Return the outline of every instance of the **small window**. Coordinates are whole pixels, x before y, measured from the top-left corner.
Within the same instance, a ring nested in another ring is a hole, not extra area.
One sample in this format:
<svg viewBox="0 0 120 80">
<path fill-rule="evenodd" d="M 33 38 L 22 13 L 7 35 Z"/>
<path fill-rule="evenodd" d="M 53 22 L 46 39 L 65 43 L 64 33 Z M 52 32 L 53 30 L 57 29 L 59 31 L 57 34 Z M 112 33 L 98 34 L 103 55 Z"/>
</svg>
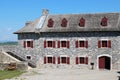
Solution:
<svg viewBox="0 0 120 80">
<path fill-rule="evenodd" d="M 58 41 L 58 48 L 62 47 L 63 48 L 70 48 L 70 41 Z"/>
<path fill-rule="evenodd" d="M 85 25 L 85 19 L 83 18 L 81 18 L 79 22 L 79 26 L 82 27 L 86 26 Z"/>
<path fill-rule="evenodd" d="M 67 41 L 61 41 L 61 47 L 67 47 Z"/>
<path fill-rule="evenodd" d="M 48 25 L 46 26 L 51 27 L 53 27 L 54 23 L 54 22 L 51 17 L 48 21 Z"/>
<path fill-rule="evenodd" d="M 103 19 L 102 17 L 101 24 L 103 26 L 107 26 L 108 22 L 108 20 L 105 16 Z"/>
<path fill-rule="evenodd" d="M 111 40 L 99 40 L 98 43 L 98 48 L 111 48 Z"/>
<path fill-rule="evenodd" d="M 58 64 L 70 64 L 70 58 L 68 57 L 58 57 Z"/>
<path fill-rule="evenodd" d="M 78 40 L 75 42 L 76 48 L 88 48 L 88 41 L 86 40 L 79 40 L 78 42 Z"/>
<path fill-rule="evenodd" d="M 29 55 L 26 56 L 27 60 L 31 60 L 31 56 Z"/>
<path fill-rule="evenodd" d="M 49 48 L 55 48 L 55 44 L 56 46 L 55 41 L 46 41 L 45 39 L 44 44 L 44 48 L 48 47 Z"/>
<path fill-rule="evenodd" d="M 29 48 L 33 48 L 33 41 L 25 41 L 23 42 L 24 48 L 28 47 Z"/>
<path fill-rule="evenodd" d="M 67 63 L 67 58 L 65 57 L 61 57 L 61 63 Z"/>
<path fill-rule="evenodd" d="M 67 26 L 67 22 L 66 18 L 63 18 L 61 24 L 62 27 L 66 27 Z"/>
<path fill-rule="evenodd" d="M 76 57 L 76 64 L 88 64 L 88 57 Z"/>
<path fill-rule="evenodd" d="M 53 64 L 55 64 L 56 60 L 55 62 L 55 57 L 53 56 L 44 56 L 44 64 L 48 63 Z"/>
</svg>

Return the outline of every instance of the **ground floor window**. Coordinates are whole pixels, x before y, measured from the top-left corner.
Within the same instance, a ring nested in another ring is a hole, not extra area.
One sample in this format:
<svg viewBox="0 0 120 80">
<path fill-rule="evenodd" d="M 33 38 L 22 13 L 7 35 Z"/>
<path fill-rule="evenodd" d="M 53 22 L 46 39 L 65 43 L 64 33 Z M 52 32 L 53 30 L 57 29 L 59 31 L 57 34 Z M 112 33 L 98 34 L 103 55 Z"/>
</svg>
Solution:
<svg viewBox="0 0 120 80">
<path fill-rule="evenodd" d="M 76 60 L 76 64 L 88 64 L 88 57 L 78 57 L 77 55 Z"/>
<path fill-rule="evenodd" d="M 56 60 L 55 62 L 55 57 L 53 56 L 45 56 L 44 59 L 44 64 L 48 63 L 55 64 Z"/>
<path fill-rule="evenodd" d="M 70 58 L 68 57 L 58 57 L 58 64 L 70 64 Z"/>
</svg>

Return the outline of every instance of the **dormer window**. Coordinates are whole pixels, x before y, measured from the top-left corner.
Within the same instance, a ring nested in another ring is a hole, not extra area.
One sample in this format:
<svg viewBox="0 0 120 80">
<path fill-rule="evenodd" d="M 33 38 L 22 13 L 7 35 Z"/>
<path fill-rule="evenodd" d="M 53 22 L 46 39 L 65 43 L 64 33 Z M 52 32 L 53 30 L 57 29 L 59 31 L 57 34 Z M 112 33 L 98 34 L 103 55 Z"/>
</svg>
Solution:
<svg viewBox="0 0 120 80">
<path fill-rule="evenodd" d="M 79 21 L 79 25 L 80 27 L 84 27 L 85 25 L 85 19 L 83 18 L 82 17 Z"/>
<path fill-rule="evenodd" d="M 48 25 L 46 26 L 51 27 L 53 27 L 54 23 L 54 22 L 51 17 L 48 21 Z"/>
<path fill-rule="evenodd" d="M 61 24 L 62 27 L 66 27 L 67 26 L 67 22 L 69 22 L 65 19 L 67 18 L 63 18 Z"/>
<path fill-rule="evenodd" d="M 102 17 L 101 24 L 103 26 L 107 26 L 108 20 L 105 16 L 103 19 Z"/>
</svg>

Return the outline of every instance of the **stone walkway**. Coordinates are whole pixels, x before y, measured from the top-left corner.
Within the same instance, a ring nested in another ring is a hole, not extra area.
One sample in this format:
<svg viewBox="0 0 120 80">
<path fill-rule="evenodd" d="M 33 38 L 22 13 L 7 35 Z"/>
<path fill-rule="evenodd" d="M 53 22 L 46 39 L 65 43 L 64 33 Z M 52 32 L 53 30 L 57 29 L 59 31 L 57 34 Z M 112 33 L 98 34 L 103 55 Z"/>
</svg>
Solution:
<svg viewBox="0 0 120 80">
<path fill-rule="evenodd" d="M 11 80 L 120 80 L 119 78 L 120 76 L 119 72 L 118 74 L 117 71 L 100 70 L 92 70 L 76 69 L 32 69 L 34 70 L 30 70 L 26 73 L 25 73 L 22 75 L 16 78 L 10 79 Z"/>
</svg>

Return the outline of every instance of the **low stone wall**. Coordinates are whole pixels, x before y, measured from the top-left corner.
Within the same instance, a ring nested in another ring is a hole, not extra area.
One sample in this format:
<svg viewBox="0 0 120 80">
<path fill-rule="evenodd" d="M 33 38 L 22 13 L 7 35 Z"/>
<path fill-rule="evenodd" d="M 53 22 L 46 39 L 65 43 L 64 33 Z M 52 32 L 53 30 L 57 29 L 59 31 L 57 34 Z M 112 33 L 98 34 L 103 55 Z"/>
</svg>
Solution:
<svg viewBox="0 0 120 80">
<path fill-rule="evenodd" d="M 26 62 L 20 62 L 16 63 L 16 70 L 24 70 L 24 71 L 28 70 L 28 63 Z M 10 63 L 0 63 L 0 70 L 4 70 L 8 68 L 6 67 L 8 67 Z"/>
</svg>

